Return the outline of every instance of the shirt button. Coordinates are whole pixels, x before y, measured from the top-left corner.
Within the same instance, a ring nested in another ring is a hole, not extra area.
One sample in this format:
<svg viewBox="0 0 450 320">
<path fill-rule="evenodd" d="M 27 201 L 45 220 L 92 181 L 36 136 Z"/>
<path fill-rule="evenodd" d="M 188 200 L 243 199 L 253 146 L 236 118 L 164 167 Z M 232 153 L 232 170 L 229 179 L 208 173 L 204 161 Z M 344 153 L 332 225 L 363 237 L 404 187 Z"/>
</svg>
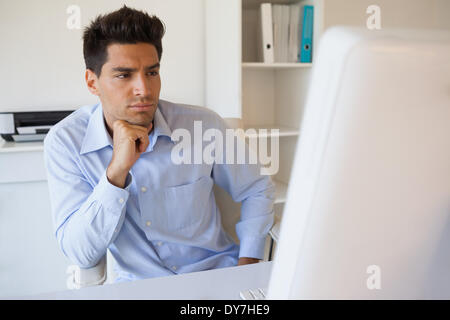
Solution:
<svg viewBox="0 0 450 320">
<path fill-rule="evenodd" d="M 177 267 L 176 266 L 172 266 L 172 270 L 175 271 L 177 270 Z"/>
<path fill-rule="evenodd" d="M 147 190 L 147 188 L 145 187 L 141 187 L 141 190 L 144 194 Z"/>
<path fill-rule="evenodd" d="M 158 246 L 162 246 L 162 242 L 158 242 L 157 244 Z"/>
<path fill-rule="evenodd" d="M 119 203 L 124 203 L 125 200 L 122 198 L 120 198 L 119 201 Z"/>
<path fill-rule="evenodd" d="M 151 223 L 151 221 L 147 221 L 146 223 L 147 227 L 150 227 Z"/>
</svg>

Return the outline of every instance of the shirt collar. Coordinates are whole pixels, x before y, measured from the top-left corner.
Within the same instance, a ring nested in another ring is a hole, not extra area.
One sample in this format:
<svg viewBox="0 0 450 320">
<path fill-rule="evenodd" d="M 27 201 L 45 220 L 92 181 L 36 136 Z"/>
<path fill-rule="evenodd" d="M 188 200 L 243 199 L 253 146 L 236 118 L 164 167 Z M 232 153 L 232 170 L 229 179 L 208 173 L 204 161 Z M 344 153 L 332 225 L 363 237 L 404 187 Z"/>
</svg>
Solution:
<svg viewBox="0 0 450 320">
<path fill-rule="evenodd" d="M 94 151 L 99 150 L 107 146 L 111 146 L 112 148 L 113 143 L 112 139 L 107 130 L 105 122 L 103 116 L 103 112 L 102 105 L 98 104 L 95 110 L 90 118 L 83 141 L 80 154 L 83 154 Z"/>
<path fill-rule="evenodd" d="M 153 120 L 154 127 L 152 131 L 149 136 L 149 145 L 147 149 L 147 150 L 143 153 L 152 151 L 157 140 L 160 136 L 166 136 L 174 143 L 175 141 L 171 138 L 172 132 L 163 115 L 161 111 L 160 110 L 160 104 L 158 104 L 158 108 L 156 110 L 154 117 L 154 122 Z"/>
<path fill-rule="evenodd" d="M 90 118 L 83 141 L 80 154 L 84 154 L 89 152 L 96 151 L 108 146 L 113 146 L 113 141 L 107 130 L 103 115 L 102 105 L 99 103 Z M 145 152 L 151 152 L 157 140 L 160 136 L 166 136 L 173 142 L 174 142 L 171 137 L 172 132 L 163 115 L 158 104 L 154 117 L 154 127 L 149 136 L 150 144 Z"/>
</svg>

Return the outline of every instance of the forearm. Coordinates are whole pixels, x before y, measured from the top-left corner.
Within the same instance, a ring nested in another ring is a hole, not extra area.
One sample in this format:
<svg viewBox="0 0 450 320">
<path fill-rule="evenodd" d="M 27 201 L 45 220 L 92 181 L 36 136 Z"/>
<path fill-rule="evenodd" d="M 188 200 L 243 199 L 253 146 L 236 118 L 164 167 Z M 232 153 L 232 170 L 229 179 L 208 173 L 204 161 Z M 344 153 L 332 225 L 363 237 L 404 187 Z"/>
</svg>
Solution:
<svg viewBox="0 0 450 320">
<path fill-rule="evenodd" d="M 251 264 L 257 263 L 261 260 L 260 259 L 245 257 L 241 257 L 240 259 L 239 257 L 238 266 L 249 264 Z"/>
<path fill-rule="evenodd" d="M 264 249 L 268 233 L 273 224 L 274 218 L 274 210 L 273 206 L 275 198 L 275 187 L 269 176 L 261 175 L 262 167 L 260 163 L 252 164 L 248 163 L 244 164 L 229 164 L 224 157 L 228 150 L 222 146 L 221 158 L 215 162 L 212 175 L 214 179 L 215 183 L 227 191 L 235 202 L 241 202 L 241 218 L 236 227 L 237 235 L 240 241 L 240 247 L 239 258 L 247 258 L 262 259 L 264 256 Z M 218 118 L 217 127 L 223 132 L 227 131 L 223 119 Z M 247 149 L 248 144 L 244 144 Z M 235 146 L 235 155 L 237 150 Z"/>
<path fill-rule="evenodd" d="M 110 244 L 115 238 L 120 230 L 122 224 L 125 217 L 126 205 L 128 198 L 128 191 L 109 184 L 104 176 L 91 194 L 86 200 L 58 229 L 57 236 L 58 241 L 64 253 L 68 258 L 79 266 L 87 268 L 95 265 L 98 261 L 105 253 Z"/>
<path fill-rule="evenodd" d="M 267 236 L 273 224 L 274 218 L 273 202 L 274 200 L 274 187 L 269 178 L 265 177 L 255 188 L 253 193 L 242 202 L 241 211 L 241 219 L 236 226 L 236 230 L 241 243 L 240 248 L 240 257 L 249 257 L 262 259 L 264 255 L 264 250 Z"/>
</svg>

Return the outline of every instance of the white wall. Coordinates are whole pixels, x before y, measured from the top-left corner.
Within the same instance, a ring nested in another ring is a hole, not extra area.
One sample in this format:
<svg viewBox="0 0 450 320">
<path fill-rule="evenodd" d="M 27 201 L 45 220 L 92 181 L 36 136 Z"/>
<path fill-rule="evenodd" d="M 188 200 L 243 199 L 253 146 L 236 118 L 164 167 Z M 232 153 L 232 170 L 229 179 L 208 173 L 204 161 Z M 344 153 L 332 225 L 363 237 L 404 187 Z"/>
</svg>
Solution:
<svg viewBox="0 0 450 320">
<path fill-rule="evenodd" d="M 99 0 L 92 1 L 82 0 L 0 0 L 0 111 L 13 110 L 17 111 L 29 106 L 30 110 L 76 108 L 86 104 L 97 103 L 97 97 L 91 95 L 85 87 L 84 78 L 85 68 L 82 51 L 82 30 L 97 15 L 118 9 L 124 4 L 156 15 L 166 24 L 166 33 L 163 39 L 163 54 L 161 62 L 161 75 L 162 81 L 161 98 L 177 102 L 204 105 L 205 95 L 205 33 L 204 20 L 205 0 L 137 0 L 133 1 Z M 42 151 L 30 152 L 0 152 L 0 297 L 64 290 L 66 277 L 65 270 L 69 262 L 62 254 L 53 235 L 47 184 L 44 176 Z M 65 26 L 70 15 L 66 11 L 69 5 L 78 5 L 81 10 L 81 30 L 70 30 Z M 28 174 L 23 174 L 24 170 L 11 170 L 11 168 L 25 168 Z M 25 182 L 19 176 L 29 179 Z"/>
<path fill-rule="evenodd" d="M 242 75 L 241 68 L 242 55 L 241 38 L 241 0 L 206 0 L 205 5 L 205 25 L 207 25 L 205 38 L 206 58 L 206 79 L 205 83 L 206 97 L 206 106 L 218 112 L 222 117 L 231 118 L 241 118 L 242 85 L 241 80 Z"/>
<path fill-rule="evenodd" d="M 334 25 L 349 25 L 365 27 L 368 16 L 366 9 L 371 5 L 379 5 L 381 12 L 381 20 L 382 28 L 437 28 L 450 29 L 450 0 L 317 0 L 318 3 L 322 2 L 324 10 L 323 15 L 326 17 L 323 26 L 325 29 Z"/>
<path fill-rule="evenodd" d="M 41 0 L 37 1 L 21 0 L 1 0 L 0 5 L 0 68 L 2 72 L 0 78 L 0 112 L 30 107 L 34 109 L 51 108 L 72 108 L 87 104 L 97 103 L 98 99 L 87 91 L 84 81 L 84 72 L 85 68 L 82 51 L 82 30 L 95 16 L 118 9 L 124 4 L 156 15 L 166 24 L 166 34 L 163 40 L 163 54 L 161 64 L 162 89 L 160 97 L 170 101 L 204 105 L 205 95 L 205 57 L 204 0 L 135 0 L 131 1 L 105 0 L 90 1 L 86 0 Z M 81 10 L 81 30 L 70 30 L 65 26 L 70 15 L 66 11 L 70 5 L 78 5 Z"/>
</svg>

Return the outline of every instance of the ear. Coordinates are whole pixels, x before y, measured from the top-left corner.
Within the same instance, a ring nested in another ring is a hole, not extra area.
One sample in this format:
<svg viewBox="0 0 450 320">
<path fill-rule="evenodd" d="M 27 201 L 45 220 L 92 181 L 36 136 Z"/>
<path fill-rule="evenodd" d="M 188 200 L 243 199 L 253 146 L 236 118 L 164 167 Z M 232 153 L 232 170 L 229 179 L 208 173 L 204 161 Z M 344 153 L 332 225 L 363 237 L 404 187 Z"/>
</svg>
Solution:
<svg viewBox="0 0 450 320">
<path fill-rule="evenodd" d="M 90 69 L 86 69 L 85 78 L 86 83 L 89 91 L 93 94 L 97 96 L 99 96 L 99 82 L 98 78 L 95 73 L 91 70 Z"/>
</svg>

